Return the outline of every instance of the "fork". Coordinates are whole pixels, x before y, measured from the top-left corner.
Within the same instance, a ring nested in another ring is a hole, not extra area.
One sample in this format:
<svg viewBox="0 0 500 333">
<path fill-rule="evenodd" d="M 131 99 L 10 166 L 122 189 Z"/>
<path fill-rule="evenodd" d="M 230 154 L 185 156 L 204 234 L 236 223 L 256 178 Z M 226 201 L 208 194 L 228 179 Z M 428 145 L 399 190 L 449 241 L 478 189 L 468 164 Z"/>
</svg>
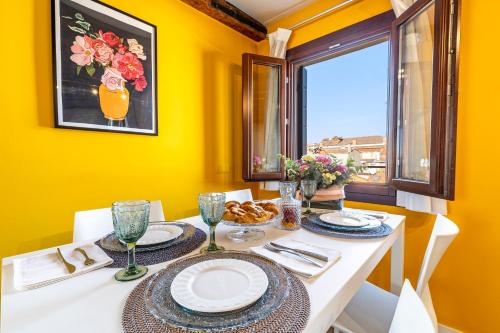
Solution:
<svg viewBox="0 0 500 333">
<path fill-rule="evenodd" d="M 325 266 L 321 264 L 320 264 L 313 260 L 296 252 L 284 249 L 285 248 L 277 248 L 267 243 L 265 245 L 264 243 L 264 248 L 272 252 L 278 253 L 283 252 L 289 253 L 301 258 L 302 259 L 318 267 L 322 268 Z"/>
<path fill-rule="evenodd" d="M 75 251 L 77 251 L 84 255 L 85 259 L 84 264 L 85 266 L 89 266 L 95 263 L 96 261 L 88 256 L 85 250 L 81 248 L 75 248 Z"/>
<path fill-rule="evenodd" d="M 75 266 L 70 263 L 66 261 L 61 252 L 59 248 L 57 248 L 57 252 L 60 258 L 63 262 L 66 268 L 70 274 L 75 272 L 76 268 Z"/>
</svg>

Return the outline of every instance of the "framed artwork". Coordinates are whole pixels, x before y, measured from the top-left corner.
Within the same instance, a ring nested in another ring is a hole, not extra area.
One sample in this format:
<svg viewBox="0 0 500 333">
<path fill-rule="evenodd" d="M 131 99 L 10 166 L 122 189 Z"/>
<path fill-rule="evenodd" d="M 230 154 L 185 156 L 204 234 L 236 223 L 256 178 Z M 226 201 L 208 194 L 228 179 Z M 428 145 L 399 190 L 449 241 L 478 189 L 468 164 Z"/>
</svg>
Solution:
<svg viewBox="0 0 500 333">
<path fill-rule="evenodd" d="M 98 1 L 88 0 L 52 0 L 53 30 L 53 56 L 55 119 L 55 127 L 132 133 L 152 135 L 158 135 L 157 112 L 156 27 L 151 24 Z"/>
</svg>

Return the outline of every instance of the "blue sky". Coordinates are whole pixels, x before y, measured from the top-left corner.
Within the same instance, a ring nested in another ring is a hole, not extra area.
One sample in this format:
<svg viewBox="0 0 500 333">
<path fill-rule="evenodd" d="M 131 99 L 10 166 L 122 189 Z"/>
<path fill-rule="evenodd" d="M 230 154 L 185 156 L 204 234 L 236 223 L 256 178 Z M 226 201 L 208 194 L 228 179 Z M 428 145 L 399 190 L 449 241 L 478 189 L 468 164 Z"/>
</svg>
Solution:
<svg viewBox="0 0 500 333">
<path fill-rule="evenodd" d="M 318 143 L 324 138 L 335 136 L 349 137 L 353 136 L 386 135 L 388 76 L 388 41 L 338 57 L 319 63 L 307 66 L 307 143 Z"/>
</svg>

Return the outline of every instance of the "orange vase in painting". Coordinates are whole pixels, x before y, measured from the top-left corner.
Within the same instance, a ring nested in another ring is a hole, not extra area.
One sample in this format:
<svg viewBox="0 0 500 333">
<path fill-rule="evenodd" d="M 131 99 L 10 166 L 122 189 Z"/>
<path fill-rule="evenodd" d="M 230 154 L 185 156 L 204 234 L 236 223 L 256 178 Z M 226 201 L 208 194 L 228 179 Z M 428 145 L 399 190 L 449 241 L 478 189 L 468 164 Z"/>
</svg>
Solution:
<svg viewBox="0 0 500 333">
<path fill-rule="evenodd" d="M 99 87 L 99 99 L 101 110 L 105 118 L 109 120 L 124 120 L 128 112 L 129 102 L 129 94 L 128 90 L 124 86 L 123 90 L 109 90 L 103 83 Z"/>
</svg>

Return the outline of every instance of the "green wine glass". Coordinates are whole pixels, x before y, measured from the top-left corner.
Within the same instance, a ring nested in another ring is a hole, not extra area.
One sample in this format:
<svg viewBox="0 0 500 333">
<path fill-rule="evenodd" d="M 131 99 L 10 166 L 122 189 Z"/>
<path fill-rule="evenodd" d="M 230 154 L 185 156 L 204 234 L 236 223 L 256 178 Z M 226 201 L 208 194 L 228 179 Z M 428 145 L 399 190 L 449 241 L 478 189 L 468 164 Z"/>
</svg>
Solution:
<svg viewBox="0 0 500 333">
<path fill-rule="evenodd" d="M 135 247 L 136 243 L 145 233 L 148 227 L 150 210 L 150 202 L 146 200 L 138 200 L 134 201 L 113 202 L 112 209 L 112 213 L 114 230 L 116 235 L 119 240 L 127 245 L 128 257 L 128 263 L 127 267 L 119 271 L 115 275 L 115 279 L 119 281 L 128 281 L 137 279 L 145 275 L 148 271 L 147 267 L 136 264 L 135 255 Z"/>
<path fill-rule="evenodd" d="M 307 202 L 307 209 L 304 214 L 311 214 L 311 200 L 314 196 L 316 192 L 317 188 L 317 184 L 316 180 L 301 180 L 301 188 L 302 196 Z"/>
<path fill-rule="evenodd" d="M 221 220 L 224 213 L 225 205 L 225 201 L 226 195 L 223 193 L 201 193 L 198 200 L 200 212 L 204 223 L 208 225 L 210 230 L 210 241 L 208 246 L 201 249 L 201 253 L 211 252 L 216 251 L 222 251 L 225 249 L 221 246 L 217 246 L 215 240 L 215 229 L 217 225 Z"/>
</svg>

